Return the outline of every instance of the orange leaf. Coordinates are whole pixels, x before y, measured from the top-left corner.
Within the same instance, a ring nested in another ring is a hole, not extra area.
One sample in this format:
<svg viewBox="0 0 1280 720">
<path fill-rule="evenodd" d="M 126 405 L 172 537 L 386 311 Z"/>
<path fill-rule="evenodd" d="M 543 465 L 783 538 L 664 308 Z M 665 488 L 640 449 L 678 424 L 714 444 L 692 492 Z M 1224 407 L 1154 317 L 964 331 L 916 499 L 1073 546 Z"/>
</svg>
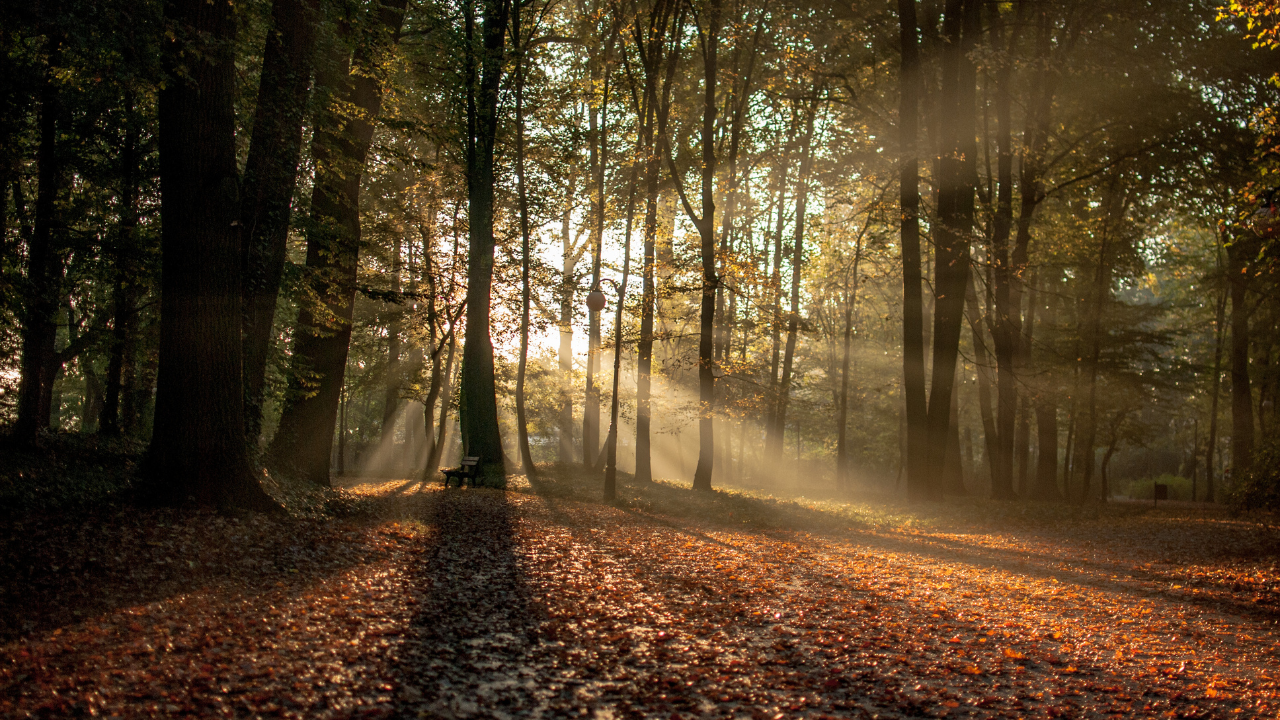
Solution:
<svg viewBox="0 0 1280 720">
<path fill-rule="evenodd" d="M 1017 660 L 1025 659 L 1025 655 L 1018 651 L 1014 650 L 1010 648 L 1004 648 L 1003 652 L 1006 657 L 1012 659 L 1019 659 Z"/>
</svg>

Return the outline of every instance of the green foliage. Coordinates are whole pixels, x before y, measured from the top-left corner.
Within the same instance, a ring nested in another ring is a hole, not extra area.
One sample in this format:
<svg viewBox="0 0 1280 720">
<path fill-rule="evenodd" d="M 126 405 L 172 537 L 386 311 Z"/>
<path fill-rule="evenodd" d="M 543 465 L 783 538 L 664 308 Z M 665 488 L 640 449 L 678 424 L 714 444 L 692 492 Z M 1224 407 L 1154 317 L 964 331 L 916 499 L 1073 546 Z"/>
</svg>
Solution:
<svg viewBox="0 0 1280 720">
<path fill-rule="evenodd" d="M 1271 438 L 1263 442 L 1255 451 L 1252 469 L 1237 479 L 1228 493 L 1228 500 L 1235 509 L 1247 511 L 1280 511 L 1280 440 Z"/>
<path fill-rule="evenodd" d="M 97 437 L 74 434 L 58 434 L 44 438 L 39 446 L 31 448 L 10 448 L 5 450 L 5 461 L 0 471 L 0 506 L 13 513 L 28 511 L 56 511 L 82 509 L 125 500 L 128 492 L 133 487 L 135 471 L 141 461 L 145 447 L 141 442 L 133 440 L 103 440 Z"/>
<path fill-rule="evenodd" d="M 1124 494 L 1133 499 L 1154 499 L 1154 485 L 1158 483 L 1168 486 L 1168 500 L 1188 501 L 1192 500 L 1192 481 L 1188 478 L 1167 473 L 1155 477 L 1138 479 L 1128 482 Z M 1201 501 L 1206 489 L 1202 480 L 1195 489 Z"/>
</svg>

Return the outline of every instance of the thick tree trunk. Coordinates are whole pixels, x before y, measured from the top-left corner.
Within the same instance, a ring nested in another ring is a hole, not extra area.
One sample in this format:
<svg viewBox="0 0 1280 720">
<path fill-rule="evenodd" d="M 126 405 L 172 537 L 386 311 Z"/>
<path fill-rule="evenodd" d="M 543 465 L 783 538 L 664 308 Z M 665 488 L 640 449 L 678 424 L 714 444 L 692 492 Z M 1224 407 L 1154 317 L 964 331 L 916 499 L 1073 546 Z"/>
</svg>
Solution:
<svg viewBox="0 0 1280 720">
<path fill-rule="evenodd" d="M 976 150 L 975 103 L 976 71 L 970 58 L 978 37 L 978 3 L 974 0 L 947 0 L 943 29 L 949 42 L 943 53 L 943 135 L 939 194 L 935 235 L 935 295 L 932 377 L 928 415 L 929 476 L 940 477 L 945 469 L 951 411 L 952 387 L 954 383 L 966 290 L 970 273 L 969 236 L 972 230 L 976 173 L 971 169 Z"/>
<path fill-rule="evenodd" d="M 306 265 L 312 289 L 323 305 L 302 307 L 295 332 L 290 385 L 279 427 L 268 451 L 274 465 L 320 486 L 328 486 L 333 437 L 350 340 L 360 240 L 359 196 L 360 182 L 374 130 L 373 122 L 381 108 L 383 77 L 373 60 L 398 39 L 407 0 L 390 0 L 378 6 L 365 21 L 371 24 L 351 63 L 338 50 L 318 75 L 319 84 L 359 111 L 357 116 L 348 116 L 329 102 L 319 117 L 311 151 L 317 166 L 311 205 L 311 221 L 307 239 Z"/>
<path fill-rule="evenodd" d="M 905 412 L 905 465 L 908 493 L 916 499 L 928 496 L 930 481 L 927 462 L 927 409 L 924 356 L 923 281 L 921 258 L 919 210 L 919 162 L 917 150 L 920 74 L 915 0 L 898 0 L 901 50 L 899 125 L 900 161 L 900 230 L 903 273 L 903 393 Z"/>
<path fill-rule="evenodd" d="M 468 93 L 467 110 L 468 132 L 466 152 L 469 213 L 469 240 L 466 335 L 463 351 L 461 421 L 462 437 L 466 455 L 479 457 L 485 484 L 505 488 L 505 464 L 498 424 L 493 344 L 490 335 L 491 292 L 494 264 L 495 165 L 494 158 L 498 121 L 498 103 L 509 9 L 508 0 L 483 0 L 483 23 L 479 58 L 475 57 L 474 31 L 468 31 Z M 468 6 L 468 28 L 475 26 Z"/>
<path fill-rule="evenodd" d="M 1231 469 L 1233 478 L 1240 478 L 1251 469 L 1254 438 L 1254 428 L 1252 398 L 1249 370 L 1249 310 L 1247 304 L 1249 254 L 1238 240 L 1228 245 L 1229 266 L 1228 271 L 1231 299 L 1231 347 L 1230 351 L 1232 398 L 1232 439 L 1231 444 L 1232 458 Z"/>
<path fill-rule="evenodd" d="M 1014 496 L 1014 440 L 1017 393 L 1013 367 L 1020 337 L 1020 308 L 1010 287 L 1016 280 L 1010 265 L 1009 248 L 1013 211 L 1012 207 L 1013 161 L 1011 122 L 1011 85 L 1012 59 L 1007 57 L 996 70 L 997 164 L 997 200 L 993 221 L 990 260 L 993 267 L 994 321 L 992 325 L 992 339 L 997 368 L 996 454 L 992 459 L 992 497 L 1005 500 Z M 1001 31 L 1000 10 L 993 8 L 994 20 L 993 34 L 999 42 Z M 1014 43 L 1012 39 L 1007 46 L 1011 52 Z M 1016 26 L 1010 37 L 1017 38 Z"/>
<path fill-rule="evenodd" d="M 241 335 L 241 237 L 235 223 L 239 219 L 234 103 L 236 78 L 233 53 L 236 22 L 230 1 L 168 0 L 164 14 L 177 36 L 168 46 L 167 61 L 175 72 L 159 95 L 159 133 L 162 206 L 162 272 L 160 362 L 153 437 L 144 466 L 148 499 L 164 503 L 194 502 L 267 511 L 279 509 L 254 478 L 244 437 Z"/>
<path fill-rule="evenodd" d="M 243 182 L 241 225 L 244 278 L 243 337 L 246 436 L 251 446 L 257 445 L 261 427 L 262 404 L 273 321 L 284 267 L 291 208 L 302 146 L 302 131 L 311 80 L 319 0 L 274 0 L 272 6 L 272 29 L 267 33 L 253 129 Z"/>
<path fill-rule="evenodd" d="M 40 431 L 49 428 L 51 419 L 52 389 L 57 369 L 55 360 L 57 323 L 64 269 L 62 253 L 56 231 L 59 198 L 66 180 L 58 139 L 65 118 L 56 77 L 59 39 L 52 35 L 48 40 L 53 49 L 40 91 L 40 105 L 38 114 L 37 183 L 34 230 L 28 244 L 26 290 L 23 308 L 21 339 L 22 354 L 19 394 L 13 436 L 20 442 L 33 442 Z"/>
</svg>

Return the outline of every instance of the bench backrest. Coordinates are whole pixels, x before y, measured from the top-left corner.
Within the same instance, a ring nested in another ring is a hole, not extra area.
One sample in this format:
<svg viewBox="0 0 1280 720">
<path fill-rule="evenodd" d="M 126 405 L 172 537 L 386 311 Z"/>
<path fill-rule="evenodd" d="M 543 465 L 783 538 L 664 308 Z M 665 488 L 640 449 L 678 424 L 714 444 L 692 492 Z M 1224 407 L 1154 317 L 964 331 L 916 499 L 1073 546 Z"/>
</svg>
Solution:
<svg viewBox="0 0 1280 720">
<path fill-rule="evenodd" d="M 461 462 L 461 466 L 465 467 L 474 466 L 478 465 L 479 457 L 464 457 Z"/>
</svg>

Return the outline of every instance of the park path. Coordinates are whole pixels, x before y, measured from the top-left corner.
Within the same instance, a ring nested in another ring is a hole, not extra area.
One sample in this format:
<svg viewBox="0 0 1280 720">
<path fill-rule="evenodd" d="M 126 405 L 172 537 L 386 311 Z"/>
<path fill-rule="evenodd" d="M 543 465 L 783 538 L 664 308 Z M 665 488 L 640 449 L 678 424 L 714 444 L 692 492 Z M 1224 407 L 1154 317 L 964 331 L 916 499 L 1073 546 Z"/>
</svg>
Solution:
<svg viewBox="0 0 1280 720">
<path fill-rule="evenodd" d="M 51 616 L 0 645 L 0 716 L 471 717 L 1275 717 L 1279 710 L 1275 570 L 1264 557 L 1223 567 L 1179 545 L 1182 530 L 1158 535 L 1134 551 L 1132 534 L 1069 531 L 946 532 L 830 523 L 806 530 L 723 514 L 710 519 L 658 513 L 641 503 L 615 507 L 534 492 L 426 489 L 422 493 L 390 485 L 365 491 L 395 498 L 395 520 L 346 524 L 170 515 L 168 539 L 180 525 L 191 543 L 166 547 L 162 538 L 135 542 L 152 572 L 131 585 L 100 589 L 122 599 L 78 618 Z M 138 602 L 128 601 L 176 570 L 190 571 L 188 579 Z M 222 549 L 244 545 L 220 566 L 210 542 Z"/>
</svg>

